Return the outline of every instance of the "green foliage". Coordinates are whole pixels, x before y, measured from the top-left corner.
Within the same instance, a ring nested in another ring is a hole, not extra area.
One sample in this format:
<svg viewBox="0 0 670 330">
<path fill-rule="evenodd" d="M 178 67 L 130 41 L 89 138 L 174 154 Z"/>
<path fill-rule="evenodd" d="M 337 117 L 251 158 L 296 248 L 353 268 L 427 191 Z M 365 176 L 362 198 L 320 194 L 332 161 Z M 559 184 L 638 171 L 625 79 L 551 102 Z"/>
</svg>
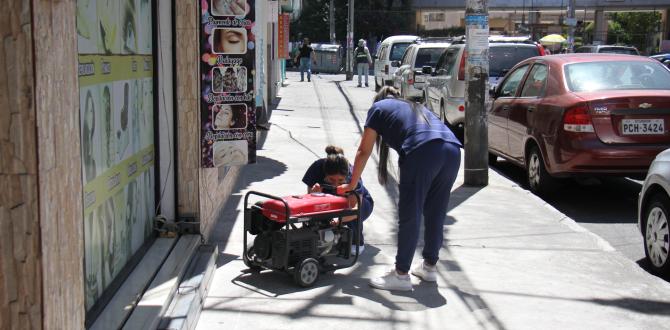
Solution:
<svg viewBox="0 0 670 330">
<path fill-rule="evenodd" d="M 391 8 L 393 1 L 385 0 L 357 0 L 355 4 L 355 12 L 354 39 L 367 38 L 371 36 L 386 37 L 392 35 L 413 33 L 414 12 L 410 10 L 410 0 L 403 0 L 400 8 Z M 303 10 L 299 19 L 291 24 L 291 38 L 295 40 L 300 38 L 309 37 L 312 42 L 329 43 L 329 0 L 303 0 Z M 335 12 L 335 24 L 336 36 L 339 43 L 344 44 L 346 36 L 348 9 L 348 0 L 334 0 Z"/>
<path fill-rule="evenodd" d="M 662 15 L 658 12 L 616 12 L 609 14 L 610 18 L 608 29 L 608 43 L 615 43 L 632 45 L 642 51 L 646 50 L 649 43 L 649 36 L 655 34 L 660 24 Z"/>
</svg>

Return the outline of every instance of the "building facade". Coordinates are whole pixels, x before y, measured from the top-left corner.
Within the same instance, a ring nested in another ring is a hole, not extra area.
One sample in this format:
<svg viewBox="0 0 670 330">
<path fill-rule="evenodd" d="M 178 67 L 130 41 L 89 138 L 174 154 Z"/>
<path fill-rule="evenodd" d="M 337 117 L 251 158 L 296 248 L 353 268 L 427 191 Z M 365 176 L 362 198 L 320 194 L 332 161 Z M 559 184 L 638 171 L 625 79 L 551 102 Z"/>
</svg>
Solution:
<svg viewBox="0 0 670 330">
<path fill-rule="evenodd" d="M 208 239 L 243 165 L 230 161 L 208 166 L 203 159 L 203 131 L 214 123 L 203 109 L 223 109 L 226 102 L 207 107 L 207 100 L 225 99 L 232 91 L 212 91 L 210 98 L 203 97 L 203 55 L 214 52 L 209 17 L 217 18 L 224 26 L 219 32 L 244 32 L 248 38 L 244 52 L 220 51 L 216 65 L 244 57 L 252 64 L 249 71 L 233 65 L 216 67 L 211 74 L 229 67 L 238 71 L 237 93 L 249 100 L 243 109 L 245 127 L 232 126 L 220 129 L 226 142 L 244 130 L 245 141 L 255 141 L 255 119 L 270 111 L 281 83 L 281 61 L 277 54 L 278 15 L 282 12 L 277 1 L 249 0 L 241 13 L 230 7 L 217 7 L 218 0 L 188 1 L 124 0 L 76 0 L 56 1 L 2 1 L 0 27 L 4 42 L 0 58 L 0 182 L 6 187 L 0 194 L 0 329 L 79 329 L 93 326 L 132 272 L 146 266 L 141 260 L 156 243 L 165 223 L 175 223 L 182 232 L 199 233 Z M 247 24 L 239 28 L 225 28 L 226 17 Z M 242 163 L 254 162 L 250 155 Z M 249 155 L 256 153 L 249 144 Z"/>
</svg>

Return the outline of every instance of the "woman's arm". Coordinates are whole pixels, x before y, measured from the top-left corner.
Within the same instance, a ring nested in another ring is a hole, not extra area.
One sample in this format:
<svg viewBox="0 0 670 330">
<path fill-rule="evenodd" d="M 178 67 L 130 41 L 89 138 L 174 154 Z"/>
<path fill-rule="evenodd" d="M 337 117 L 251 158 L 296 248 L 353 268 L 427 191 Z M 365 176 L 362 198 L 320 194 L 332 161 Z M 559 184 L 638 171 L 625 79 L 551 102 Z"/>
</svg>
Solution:
<svg viewBox="0 0 670 330">
<path fill-rule="evenodd" d="M 372 152 L 377 136 L 377 132 L 371 128 L 365 127 L 362 138 L 355 157 L 350 183 L 339 186 L 337 191 L 345 191 L 343 192 L 354 190 L 358 185 L 363 169 L 364 169 L 368 159 Z"/>
</svg>

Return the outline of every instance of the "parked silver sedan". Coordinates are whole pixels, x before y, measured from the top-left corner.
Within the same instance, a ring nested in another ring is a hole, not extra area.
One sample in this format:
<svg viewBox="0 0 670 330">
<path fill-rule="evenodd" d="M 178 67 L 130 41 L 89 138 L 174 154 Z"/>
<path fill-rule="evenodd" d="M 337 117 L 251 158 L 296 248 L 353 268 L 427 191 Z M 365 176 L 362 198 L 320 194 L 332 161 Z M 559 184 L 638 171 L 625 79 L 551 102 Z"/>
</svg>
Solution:
<svg viewBox="0 0 670 330">
<path fill-rule="evenodd" d="M 652 268 L 652 271 L 660 275 L 670 275 L 670 260 L 669 256 L 670 248 L 670 233 L 669 229 L 670 209 L 670 148 L 659 154 L 652 163 L 639 196 L 638 207 L 638 225 L 643 236 L 645 254 Z"/>
</svg>

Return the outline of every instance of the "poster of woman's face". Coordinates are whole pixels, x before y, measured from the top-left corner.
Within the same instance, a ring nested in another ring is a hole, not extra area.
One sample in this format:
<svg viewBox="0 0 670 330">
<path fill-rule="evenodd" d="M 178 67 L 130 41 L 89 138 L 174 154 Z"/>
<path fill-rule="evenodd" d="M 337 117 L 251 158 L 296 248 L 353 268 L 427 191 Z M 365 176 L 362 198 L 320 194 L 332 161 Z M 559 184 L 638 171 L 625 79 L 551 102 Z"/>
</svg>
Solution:
<svg viewBox="0 0 670 330">
<path fill-rule="evenodd" d="M 213 52 L 219 54 L 245 54 L 247 51 L 247 30 L 244 28 L 216 28 L 213 32 Z"/>
<path fill-rule="evenodd" d="M 242 103 L 237 104 L 215 104 L 212 108 L 212 117 L 214 130 L 242 129 L 247 126 L 247 105 Z"/>
<path fill-rule="evenodd" d="M 214 93 L 243 93 L 247 91 L 247 71 L 246 67 L 219 67 L 212 69 L 212 89 Z"/>
<path fill-rule="evenodd" d="M 236 140 L 234 141 L 218 141 L 213 144 L 213 165 L 216 167 L 227 165 L 245 165 L 248 161 L 248 140 Z"/>
<path fill-rule="evenodd" d="M 246 0 L 211 0 L 211 7 L 212 15 L 217 16 L 245 16 L 249 9 L 249 7 Z"/>
<path fill-rule="evenodd" d="M 103 171 L 102 162 L 100 159 L 100 120 L 99 116 L 100 108 L 98 100 L 98 90 L 95 86 L 84 89 L 80 92 L 81 101 L 80 99 L 81 137 L 82 158 L 83 168 L 83 178 L 85 183 L 91 182 L 94 179 Z"/>
</svg>

